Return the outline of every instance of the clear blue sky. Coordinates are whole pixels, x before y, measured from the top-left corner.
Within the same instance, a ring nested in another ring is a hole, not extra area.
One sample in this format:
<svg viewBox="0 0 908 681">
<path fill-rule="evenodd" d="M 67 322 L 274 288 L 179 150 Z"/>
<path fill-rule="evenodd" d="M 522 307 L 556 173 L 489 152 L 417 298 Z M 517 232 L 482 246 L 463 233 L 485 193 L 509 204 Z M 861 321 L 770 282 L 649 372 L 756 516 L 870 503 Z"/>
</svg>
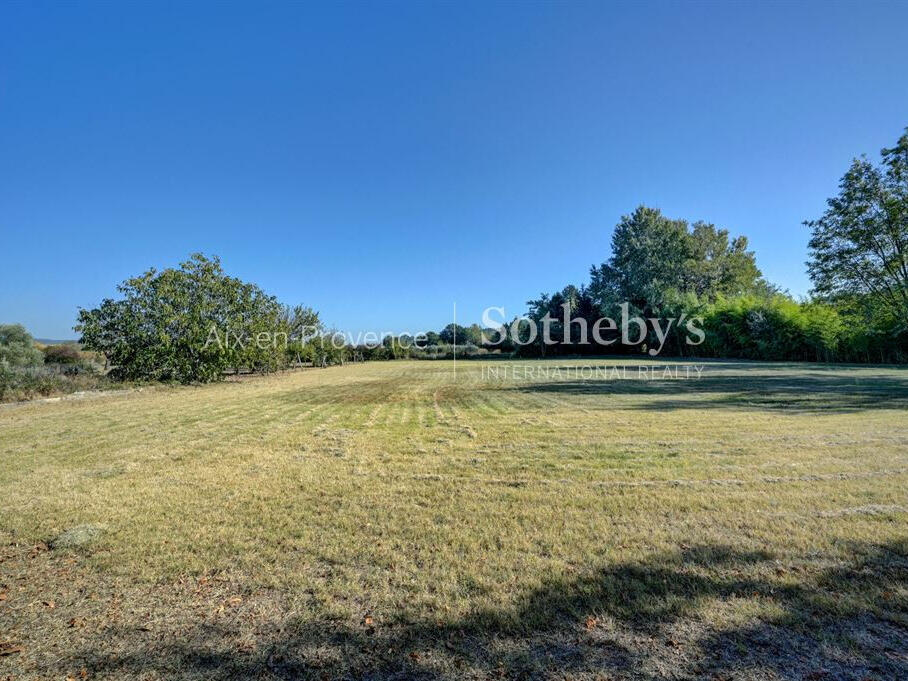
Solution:
<svg viewBox="0 0 908 681">
<path fill-rule="evenodd" d="M 908 123 L 908 4 L 828 3 L 365 3 L 359 4 L 41 3 L 5 1 L 0 11 L 0 322 L 23 322 L 36 336 L 69 338 L 78 306 L 93 307 L 122 280 L 151 266 L 172 266 L 194 250 L 222 256 L 226 269 L 288 302 L 314 305 L 326 321 L 346 330 L 442 328 L 456 299 L 461 320 L 473 322 L 487 305 L 504 305 L 509 315 L 523 313 L 527 298 L 587 279 L 588 267 L 607 258 L 614 223 L 640 203 L 655 205 L 672 217 L 708 220 L 749 237 L 766 277 L 800 295 L 810 290 L 804 270 L 807 234 L 800 221 L 818 216 L 852 157 L 893 143 Z"/>
</svg>

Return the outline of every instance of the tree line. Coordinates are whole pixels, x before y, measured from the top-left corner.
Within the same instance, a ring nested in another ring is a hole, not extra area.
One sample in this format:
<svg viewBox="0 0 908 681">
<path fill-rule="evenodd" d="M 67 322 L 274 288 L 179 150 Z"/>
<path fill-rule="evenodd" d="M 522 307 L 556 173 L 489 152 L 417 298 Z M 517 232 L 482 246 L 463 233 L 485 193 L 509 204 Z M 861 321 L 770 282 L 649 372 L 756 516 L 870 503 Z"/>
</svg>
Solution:
<svg viewBox="0 0 908 681">
<path fill-rule="evenodd" d="M 614 315 L 625 302 L 633 314 L 643 319 L 697 318 L 702 320 L 703 341 L 693 347 L 685 342 L 683 329 L 677 325 L 663 340 L 651 323 L 638 345 L 579 343 L 575 336 L 580 327 L 570 329 L 565 343 L 562 324 L 556 321 L 553 336 L 563 340 L 551 346 L 540 342 L 513 346 L 515 353 L 530 356 L 644 352 L 658 346 L 662 355 L 810 361 L 904 363 L 908 358 L 908 131 L 891 148 L 883 149 L 878 165 L 863 157 L 853 161 L 821 218 L 804 223 L 811 231 L 807 269 L 814 286 L 811 297 L 800 301 L 763 278 L 745 236 L 734 237 L 711 224 L 667 218 L 656 208 L 641 206 L 620 221 L 613 234 L 610 259 L 590 270 L 590 281 L 580 286 L 571 285 L 529 301 L 528 317 L 537 325 L 545 318 L 561 319 L 566 305 L 572 315 L 591 324 L 601 315 Z"/>
<path fill-rule="evenodd" d="M 820 218 L 803 223 L 811 230 L 807 268 L 814 287 L 807 299 L 797 299 L 763 277 L 745 236 L 736 237 L 712 224 L 668 218 L 657 208 L 642 206 L 620 220 L 613 233 L 610 259 L 591 268 L 588 283 L 571 285 L 528 301 L 526 317 L 493 327 L 450 325 L 440 332 L 427 334 L 428 341 L 405 354 L 417 357 L 450 357 L 455 338 L 461 356 L 480 356 L 493 352 L 529 357 L 645 353 L 649 355 L 805 361 L 903 363 L 908 361 L 908 132 L 891 148 L 883 149 L 877 165 L 863 157 L 854 160 Z M 628 343 L 619 324 L 592 338 L 588 330 L 602 318 L 646 320 L 646 327 Z M 693 344 L 683 320 L 696 319 L 702 333 Z M 398 355 L 386 350 L 381 358 Z"/>
<path fill-rule="evenodd" d="M 622 218 L 614 230 L 609 260 L 591 267 L 589 282 L 569 286 L 529 301 L 527 315 L 508 324 L 450 326 L 415 337 L 385 337 L 376 344 L 352 346 L 324 327 L 316 311 L 303 305 L 286 306 L 256 285 L 225 274 L 218 258 L 195 254 L 175 268 L 149 270 L 120 284 L 118 299 L 104 299 L 97 308 L 80 310 L 77 325 L 82 349 L 103 357 L 114 379 L 204 382 L 242 371 L 271 372 L 302 364 L 324 366 L 351 361 L 411 357 L 431 359 L 459 356 L 479 356 L 495 353 L 518 356 L 554 356 L 631 353 L 635 354 L 840 362 L 906 362 L 908 352 L 908 130 L 892 148 L 883 149 L 877 164 L 863 157 L 854 160 L 821 217 L 804 223 L 811 231 L 807 269 L 814 287 L 810 298 L 798 300 L 763 278 L 747 239 L 709 223 L 670 218 L 654 207 L 642 206 Z M 8 378 L 16 369 L 44 362 L 21 327 L 5 327 L 0 337 L 0 368 Z M 603 318 L 623 320 L 597 327 L 593 339 L 583 335 Z M 627 327 L 629 317 L 640 321 L 632 343 Z M 55 364 L 74 350 L 56 350 Z M 696 342 L 691 342 L 691 319 L 696 323 Z"/>
</svg>

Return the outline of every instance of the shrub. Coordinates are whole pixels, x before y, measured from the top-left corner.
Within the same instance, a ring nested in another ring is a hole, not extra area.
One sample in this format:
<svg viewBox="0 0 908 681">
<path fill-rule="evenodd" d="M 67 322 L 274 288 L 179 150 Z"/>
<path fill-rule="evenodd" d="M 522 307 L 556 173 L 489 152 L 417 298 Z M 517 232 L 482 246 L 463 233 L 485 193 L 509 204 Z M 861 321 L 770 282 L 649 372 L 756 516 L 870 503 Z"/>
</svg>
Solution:
<svg viewBox="0 0 908 681">
<path fill-rule="evenodd" d="M 83 360 L 82 354 L 76 345 L 68 343 L 49 345 L 43 348 L 44 362 L 48 364 L 77 364 Z"/>
<path fill-rule="evenodd" d="M 840 358 L 839 350 L 844 328 L 840 315 L 832 306 L 820 303 L 800 303 L 786 296 L 778 295 L 767 298 L 743 297 L 718 301 L 707 308 L 704 314 L 704 329 L 706 336 L 704 347 L 706 354 L 718 357 L 734 357 L 752 359 L 813 361 L 833 361 Z"/>
<path fill-rule="evenodd" d="M 0 362 L 4 362 L 10 367 L 23 367 L 38 366 L 43 363 L 43 354 L 35 345 L 34 340 L 21 324 L 13 324 L 11 325 L 0 325 Z"/>
<path fill-rule="evenodd" d="M 107 378 L 83 367 L 81 364 L 31 367 L 13 367 L 5 361 L 0 361 L 0 402 L 23 400 L 107 387 L 111 384 Z"/>
</svg>

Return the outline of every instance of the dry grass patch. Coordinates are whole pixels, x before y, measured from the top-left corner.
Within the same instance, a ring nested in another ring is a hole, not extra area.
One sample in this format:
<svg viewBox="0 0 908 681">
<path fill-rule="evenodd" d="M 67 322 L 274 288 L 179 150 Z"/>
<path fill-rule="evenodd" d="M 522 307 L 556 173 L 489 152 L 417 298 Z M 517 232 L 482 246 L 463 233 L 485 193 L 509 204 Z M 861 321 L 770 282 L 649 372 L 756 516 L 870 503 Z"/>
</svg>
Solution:
<svg viewBox="0 0 908 681">
<path fill-rule="evenodd" d="M 0 677 L 183 678 L 474 678 L 501 677 L 648 678 L 908 678 L 908 493 L 908 373 L 895 369 L 719 362 L 708 364 L 699 381 L 487 379 L 480 362 L 443 362 L 393 362 L 308 371 L 221 385 L 153 390 L 77 401 L 3 407 L 0 418 L 0 654 Z"/>
</svg>

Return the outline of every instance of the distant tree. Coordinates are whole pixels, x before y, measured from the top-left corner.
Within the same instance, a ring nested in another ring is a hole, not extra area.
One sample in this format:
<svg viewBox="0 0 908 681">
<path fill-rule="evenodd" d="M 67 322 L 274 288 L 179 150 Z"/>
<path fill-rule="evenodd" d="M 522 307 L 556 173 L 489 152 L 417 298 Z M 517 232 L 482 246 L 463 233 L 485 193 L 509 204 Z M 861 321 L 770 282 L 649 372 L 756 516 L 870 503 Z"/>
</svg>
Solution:
<svg viewBox="0 0 908 681">
<path fill-rule="evenodd" d="M 705 222 L 696 222 L 690 229 L 686 221 L 666 218 L 658 209 L 640 206 L 630 215 L 624 216 L 617 226 L 612 238 L 612 256 L 606 263 L 591 268 L 590 294 L 603 310 L 610 311 L 615 304 L 627 302 L 644 312 L 658 312 L 665 303 L 681 295 L 692 293 L 705 301 L 723 296 L 751 293 L 761 286 L 761 274 L 756 265 L 754 253 L 748 250 L 746 237 L 729 238 L 729 233 Z"/>
<path fill-rule="evenodd" d="M 481 328 L 476 323 L 469 327 L 465 327 L 460 325 L 448 324 L 439 334 L 439 339 L 442 343 L 449 344 L 465 345 L 470 344 L 477 345 L 481 345 Z"/>
<path fill-rule="evenodd" d="M 695 222 L 687 237 L 687 259 L 684 269 L 684 279 L 680 291 L 684 293 L 693 293 L 702 299 L 713 299 L 718 296 L 733 296 L 749 294 L 764 285 L 752 251 L 747 250 L 748 240 L 744 235 L 730 240 L 728 230 L 718 229 L 714 225 L 703 222 Z"/>
<path fill-rule="evenodd" d="M 609 309 L 614 304 L 626 301 L 638 307 L 657 306 L 661 303 L 667 290 L 681 288 L 686 278 L 685 265 L 691 255 L 686 222 L 667 218 L 657 209 L 641 206 L 628 216 L 624 216 L 615 229 L 612 239 L 612 254 L 609 261 L 591 269 L 591 290 L 604 309 Z"/>
<path fill-rule="evenodd" d="M 311 308 L 301 305 L 291 307 L 286 305 L 281 307 L 279 315 L 280 320 L 279 326 L 283 328 L 289 337 L 286 346 L 286 361 L 291 364 L 303 361 L 308 355 L 305 348 L 318 334 L 322 333 L 323 329 L 318 313 Z"/>
<path fill-rule="evenodd" d="M 30 367 L 40 365 L 44 362 L 43 354 L 36 346 L 33 338 L 21 324 L 11 324 L 9 325 L 0 325 L 0 361 L 11 367 Z"/>
<path fill-rule="evenodd" d="M 530 319 L 535 320 L 538 340 L 532 347 L 520 346 L 520 354 L 576 354 L 602 352 L 637 352 L 644 347 L 658 347 L 659 351 L 682 353 L 682 326 L 674 326 L 660 338 L 653 327 L 648 329 L 648 336 L 638 349 L 612 343 L 621 333 L 615 329 L 600 331 L 599 336 L 605 345 L 597 345 L 590 331 L 601 316 L 617 318 L 622 304 L 627 303 L 629 315 L 650 318 L 691 318 L 706 305 L 721 298 L 748 295 L 759 297 L 776 295 L 777 291 L 763 279 L 745 237 L 731 238 L 728 231 L 705 222 L 692 223 L 666 217 L 657 209 L 641 205 L 632 214 L 622 217 L 613 234 L 611 258 L 603 264 L 592 267 L 590 285 L 578 287 L 571 285 L 550 295 L 545 293 L 528 303 Z M 558 345 L 545 348 L 542 335 L 546 315 L 555 321 L 549 322 L 550 336 Z M 564 327 L 565 304 L 572 324 L 568 331 Z M 584 326 L 585 322 L 587 343 L 581 343 Z"/>
<path fill-rule="evenodd" d="M 342 333 L 334 329 L 324 330 L 306 341 L 302 355 L 303 361 L 310 361 L 315 367 L 327 367 L 333 365 L 342 364 L 352 357 L 354 349 L 345 344 Z M 370 348 L 364 346 L 361 351 L 369 352 Z M 365 359 L 377 359 L 377 357 L 366 356 Z M 378 347 L 384 349 L 382 345 Z"/>
<path fill-rule="evenodd" d="M 602 347 L 595 344 L 591 330 L 598 319 L 602 316 L 599 307 L 592 297 L 589 287 L 569 285 L 550 295 L 543 292 L 538 299 L 528 301 L 528 318 L 534 321 L 536 329 L 536 342 L 531 346 L 520 346 L 519 352 L 524 355 L 537 353 L 543 356 L 550 354 L 588 354 L 602 351 Z M 544 335 L 544 320 L 548 316 L 549 338 L 556 343 L 546 347 Z M 571 325 L 567 335 L 564 325 L 564 318 L 566 310 Z M 611 334 L 606 331 L 598 334 L 607 339 Z"/>
<path fill-rule="evenodd" d="M 510 342 L 508 330 L 504 325 L 499 327 L 487 327 L 482 330 L 483 341 L 482 346 L 491 349 L 496 349 L 500 351 L 509 351 L 514 348 Z"/>
<path fill-rule="evenodd" d="M 804 223 L 812 230 L 808 268 L 817 295 L 828 299 L 853 298 L 867 298 L 869 304 L 883 306 L 902 331 L 908 318 L 908 128 L 894 147 L 881 150 L 882 163 L 877 167 L 865 158 L 855 159 L 839 183 L 839 194 L 827 201 L 828 208 L 821 218 Z"/>
<path fill-rule="evenodd" d="M 458 327 L 454 324 L 448 324 L 438 334 L 441 342 L 447 344 L 451 344 L 458 340 L 457 329 L 463 327 Z"/>
<path fill-rule="evenodd" d="M 384 355 L 388 359 L 398 359 L 408 357 L 413 344 L 413 338 L 406 334 L 397 336 L 389 333 L 382 338 L 382 347 L 385 351 Z"/>
</svg>

